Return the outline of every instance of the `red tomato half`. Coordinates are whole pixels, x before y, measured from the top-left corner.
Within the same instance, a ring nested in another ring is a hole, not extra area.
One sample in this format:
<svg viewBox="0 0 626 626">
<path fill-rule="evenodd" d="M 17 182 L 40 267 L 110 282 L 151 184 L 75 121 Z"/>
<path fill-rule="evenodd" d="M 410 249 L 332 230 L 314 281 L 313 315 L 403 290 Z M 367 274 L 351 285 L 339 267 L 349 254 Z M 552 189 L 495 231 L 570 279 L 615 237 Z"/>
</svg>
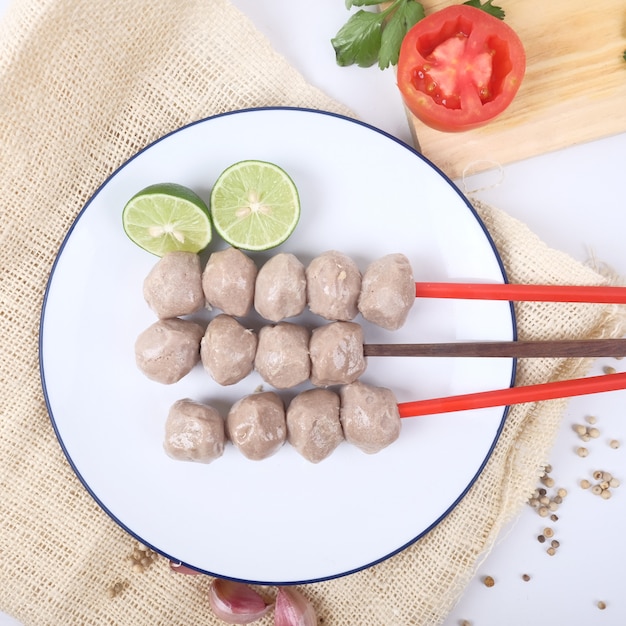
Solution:
<svg viewBox="0 0 626 626">
<path fill-rule="evenodd" d="M 524 46 L 514 30 L 502 21 L 477 8 L 465 5 L 457 5 L 442 9 L 422 19 L 408 32 L 402 43 L 397 69 L 398 85 L 406 105 L 416 117 L 429 126 L 441 131 L 464 131 L 483 125 L 506 109 L 513 99 L 518 90 L 525 72 L 526 64 Z"/>
</svg>

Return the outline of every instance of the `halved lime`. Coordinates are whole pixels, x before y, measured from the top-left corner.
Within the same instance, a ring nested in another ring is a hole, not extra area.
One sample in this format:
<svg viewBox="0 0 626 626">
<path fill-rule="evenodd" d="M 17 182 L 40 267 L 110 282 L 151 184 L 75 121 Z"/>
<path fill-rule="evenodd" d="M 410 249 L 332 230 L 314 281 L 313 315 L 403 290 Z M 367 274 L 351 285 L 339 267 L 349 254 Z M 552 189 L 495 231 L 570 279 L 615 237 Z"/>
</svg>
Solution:
<svg viewBox="0 0 626 626">
<path fill-rule="evenodd" d="M 200 252 L 210 243 L 212 236 L 212 229 L 209 209 L 204 201 L 191 189 L 176 183 L 158 183 L 147 187 L 135 194 L 125 205 L 122 215 L 123 228 L 128 237 L 141 248 L 158 256 L 174 251 Z"/>
<path fill-rule="evenodd" d="M 245 160 L 233 164 L 220 174 L 212 189 L 210 201 L 211 216 L 215 229 L 227 243 L 234 247 L 249 250 L 265 250 L 278 246 L 289 237 L 297 225 L 300 215 L 300 202 L 297 188 L 290 176 L 280 167 L 270 162 L 255 160 Z"/>
</svg>

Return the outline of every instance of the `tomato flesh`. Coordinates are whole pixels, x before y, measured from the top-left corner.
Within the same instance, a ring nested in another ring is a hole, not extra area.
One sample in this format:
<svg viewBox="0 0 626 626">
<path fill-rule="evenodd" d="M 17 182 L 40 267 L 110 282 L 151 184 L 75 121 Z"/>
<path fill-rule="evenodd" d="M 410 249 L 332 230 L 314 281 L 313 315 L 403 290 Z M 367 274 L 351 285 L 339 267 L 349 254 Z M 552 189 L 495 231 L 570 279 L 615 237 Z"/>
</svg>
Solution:
<svg viewBox="0 0 626 626">
<path fill-rule="evenodd" d="M 510 104 L 518 89 L 525 71 L 525 56 L 522 43 L 512 29 L 496 18 L 474 7 L 459 5 L 443 9 L 417 23 L 405 37 L 398 62 L 398 84 L 408 108 L 417 117 L 430 126 L 445 131 L 460 131 L 480 126 L 497 116 Z"/>
</svg>

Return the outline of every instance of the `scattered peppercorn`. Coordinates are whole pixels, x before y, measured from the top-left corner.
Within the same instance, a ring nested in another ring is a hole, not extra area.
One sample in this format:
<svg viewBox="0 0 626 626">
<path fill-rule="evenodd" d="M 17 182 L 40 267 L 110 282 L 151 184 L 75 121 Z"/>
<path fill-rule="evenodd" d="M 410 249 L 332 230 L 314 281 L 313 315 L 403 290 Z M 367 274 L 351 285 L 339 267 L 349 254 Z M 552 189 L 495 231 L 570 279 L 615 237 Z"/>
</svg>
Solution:
<svg viewBox="0 0 626 626">
<path fill-rule="evenodd" d="M 129 557 L 129 562 L 133 570 L 138 573 L 142 573 L 151 566 L 157 557 L 157 553 L 145 546 L 138 543 Z"/>
<path fill-rule="evenodd" d="M 483 578 L 483 582 L 486 587 L 492 587 L 495 585 L 495 581 L 493 577 L 491 576 L 486 576 Z"/>
<path fill-rule="evenodd" d="M 522 579 L 526 582 L 530 581 L 531 578 L 530 575 L 526 574 L 523 574 L 522 577 Z"/>
<path fill-rule="evenodd" d="M 528 501 L 529 505 L 533 507 L 541 517 L 547 517 L 557 511 L 567 493 L 567 489 L 559 488 L 551 495 L 546 487 L 553 488 L 555 484 L 554 479 L 547 473 L 553 470 L 551 465 L 545 465 L 543 474 L 539 478 L 541 486 L 536 489 Z"/>
<path fill-rule="evenodd" d="M 580 436 L 581 436 L 587 433 L 587 427 L 583 425 L 579 424 L 574 424 L 573 428 L 576 433 Z"/>
<path fill-rule="evenodd" d="M 612 439 L 611 441 L 610 439 L 609 446 L 613 449 L 617 449 L 620 447 L 620 443 L 618 440 L 614 439 Z"/>
<path fill-rule="evenodd" d="M 107 591 L 108 597 L 112 599 L 122 594 L 124 590 L 128 587 L 128 581 L 117 581 L 110 586 Z"/>
<path fill-rule="evenodd" d="M 597 607 L 601 610 L 607 609 L 606 608 L 607 604 L 603 601 L 598 601 L 597 603 Z"/>
<path fill-rule="evenodd" d="M 620 481 L 609 472 L 600 470 L 595 470 L 592 475 L 595 482 L 593 485 L 588 480 L 584 479 L 580 482 L 581 487 L 587 489 L 591 487 L 591 492 L 595 495 L 601 496 L 604 499 L 610 499 L 612 495 L 611 489 L 617 488 L 620 484 Z"/>
</svg>

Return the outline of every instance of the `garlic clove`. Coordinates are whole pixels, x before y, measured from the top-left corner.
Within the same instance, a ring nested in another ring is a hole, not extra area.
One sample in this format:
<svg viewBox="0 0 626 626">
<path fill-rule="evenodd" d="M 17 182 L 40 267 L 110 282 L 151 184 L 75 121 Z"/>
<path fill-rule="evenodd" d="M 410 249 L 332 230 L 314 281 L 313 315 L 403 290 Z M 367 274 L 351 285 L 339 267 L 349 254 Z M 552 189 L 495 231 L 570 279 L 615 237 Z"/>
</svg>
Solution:
<svg viewBox="0 0 626 626">
<path fill-rule="evenodd" d="M 276 598 L 275 609 L 275 626 L 317 626 L 317 619 L 315 611 L 310 601 L 297 589 L 293 587 L 279 587 Z"/>
<path fill-rule="evenodd" d="M 246 584 L 218 578 L 212 582 L 209 591 L 209 603 L 213 611 L 218 618 L 229 624 L 248 624 L 261 618 L 269 611 L 273 604 L 267 604 L 262 596 Z"/>
</svg>

